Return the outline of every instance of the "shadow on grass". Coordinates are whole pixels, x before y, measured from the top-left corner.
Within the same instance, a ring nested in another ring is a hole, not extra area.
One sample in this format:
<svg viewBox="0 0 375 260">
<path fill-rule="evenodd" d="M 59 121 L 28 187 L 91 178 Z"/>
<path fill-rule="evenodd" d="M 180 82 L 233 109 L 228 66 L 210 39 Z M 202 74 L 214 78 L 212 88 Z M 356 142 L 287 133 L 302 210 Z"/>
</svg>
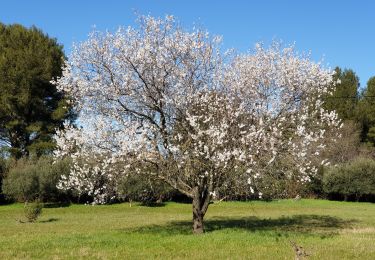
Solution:
<svg viewBox="0 0 375 260">
<path fill-rule="evenodd" d="M 147 207 L 165 207 L 166 205 L 166 203 L 162 202 L 149 202 L 145 203 L 141 203 L 140 206 Z"/>
<path fill-rule="evenodd" d="M 64 207 L 68 207 L 72 204 L 69 202 L 58 202 L 54 203 L 48 202 L 50 203 L 44 203 L 43 206 L 45 208 L 57 208 Z"/>
<path fill-rule="evenodd" d="M 55 222 L 59 220 L 58 218 L 50 218 L 46 220 L 41 220 L 37 222 L 41 223 L 44 223 Z"/>
<path fill-rule="evenodd" d="M 275 236 L 288 236 L 289 232 L 311 235 L 318 235 L 322 238 L 330 237 L 338 233 L 339 229 L 348 228 L 355 221 L 351 220 L 345 220 L 331 216 L 321 215 L 295 215 L 290 217 L 282 217 L 275 219 L 261 219 L 253 216 L 251 217 L 237 218 L 215 217 L 205 220 L 204 224 L 206 232 L 210 232 L 227 229 L 238 230 L 243 230 L 251 232 L 262 231 L 273 231 Z M 188 235 L 192 234 L 192 221 L 172 221 L 165 225 L 153 225 L 123 230 L 127 232 L 150 233 L 169 235 L 174 235 L 183 234 Z"/>
</svg>

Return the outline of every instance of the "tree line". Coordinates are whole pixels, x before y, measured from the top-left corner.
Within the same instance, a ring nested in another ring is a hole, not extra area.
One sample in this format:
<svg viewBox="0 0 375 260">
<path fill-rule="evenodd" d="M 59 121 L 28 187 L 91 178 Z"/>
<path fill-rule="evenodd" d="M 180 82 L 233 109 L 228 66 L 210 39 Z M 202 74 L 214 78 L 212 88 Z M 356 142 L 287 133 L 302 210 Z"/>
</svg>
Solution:
<svg viewBox="0 0 375 260">
<path fill-rule="evenodd" d="M 375 131 L 375 77 L 371 77 L 367 82 L 366 86 L 361 88 L 359 82 L 359 78 L 353 70 L 349 69 L 342 69 L 336 66 L 335 70 L 336 74 L 334 76 L 335 80 L 339 80 L 340 83 L 336 85 L 332 94 L 327 96 L 325 102 L 326 109 L 334 110 L 338 113 L 340 118 L 345 121 L 350 121 L 356 124 L 360 133 L 360 140 L 362 144 L 366 144 L 370 147 L 374 147 L 375 143 L 374 135 Z"/>
</svg>

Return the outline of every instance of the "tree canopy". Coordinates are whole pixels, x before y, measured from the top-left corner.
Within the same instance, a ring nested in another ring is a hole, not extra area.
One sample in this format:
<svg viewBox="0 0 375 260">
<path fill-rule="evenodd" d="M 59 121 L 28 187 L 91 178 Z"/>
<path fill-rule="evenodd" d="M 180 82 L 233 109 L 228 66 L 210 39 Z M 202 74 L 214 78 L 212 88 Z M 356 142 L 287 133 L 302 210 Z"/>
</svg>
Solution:
<svg viewBox="0 0 375 260">
<path fill-rule="evenodd" d="M 360 97 L 358 92 L 359 88 L 359 78 L 353 70 L 349 69 L 342 70 L 340 67 L 335 67 L 334 81 L 336 84 L 332 86 L 332 93 L 326 96 L 325 105 L 327 109 L 332 111 L 336 111 L 339 116 L 341 120 L 356 120 L 357 115 L 356 110 L 357 104 Z"/>
<path fill-rule="evenodd" d="M 358 111 L 358 119 L 361 124 L 362 128 L 362 141 L 375 146 L 375 77 L 373 77 L 368 80 L 366 88 L 363 90 L 359 104 Z"/>
<path fill-rule="evenodd" d="M 283 49 L 277 42 L 268 49 L 259 44 L 251 54 L 231 55 L 223 54 L 220 49 L 220 39 L 198 29 L 191 32 L 183 30 L 171 15 L 163 19 L 141 16 L 139 28 L 120 29 L 115 33 L 92 32 L 89 39 L 78 46 L 70 58 L 63 76 L 56 83 L 58 88 L 72 94 L 74 104 L 84 122 L 81 129 L 70 127 L 58 132 L 56 139 L 58 144 L 57 157 L 68 156 L 73 160 L 72 172 L 61 180 L 60 189 L 71 189 L 93 196 L 96 203 L 105 203 L 116 195 L 119 175 L 148 174 L 164 181 L 193 200 L 193 230 L 197 233 L 203 232 L 203 219 L 211 200 L 227 188 L 241 192 L 248 191 L 263 196 L 257 185 L 257 180 L 263 178 L 271 168 L 288 177 L 294 176 L 300 182 L 306 182 L 315 174 L 320 163 L 315 158 L 325 146 L 323 140 L 330 128 L 340 128 L 340 123 L 335 112 L 322 109 L 323 97 L 333 83 L 332 72 L 311 61 L 308 56 L 298 56 L 291 45 Z M 283 160 L 290 162 L 275 166 Z"/>
<path fill-rule="evenodd" d="M 7 147 L 12 155 L 18 158 L 31 153 L 42 154 L 47 153 L 54 149 L 54 143 L 51 137 L 56 128 L 62 127 L 65 119 L 73 118 L 73 114 L 63 93 L 56 88 L 50 81 L 61 76 L 64 59 L 63 47 L 54 40 L 35 27 L 27 28 L 17 24 L 7 25 L 0 23 L 0 146 Z"/>
</svg>

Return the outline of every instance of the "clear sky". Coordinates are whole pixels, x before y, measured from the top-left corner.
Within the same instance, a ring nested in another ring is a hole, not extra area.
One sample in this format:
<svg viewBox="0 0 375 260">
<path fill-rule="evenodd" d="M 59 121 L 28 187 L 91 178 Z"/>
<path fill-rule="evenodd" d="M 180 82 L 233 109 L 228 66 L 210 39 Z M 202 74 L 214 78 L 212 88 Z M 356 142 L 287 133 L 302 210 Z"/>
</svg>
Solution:
<svg viewBox="0 0 375 260">
<path fill-rule="evenodd" d="M 286 43 L 296 43 L 297 50 L 306 51 L 311 51 L 314 61 L 324 59 L 325 65 L 332 67 L 339 66 L 345 68 L 351 68 L 359 75 L 362 87 L 371 76 L 375 76 L 375 1 L 371 0 L 312 0 L 308 1 L 298 0 L 265 0 L 261 1 L 241 0 L 185 0 L 148 0 L 127 1 L 113 0 L 68 0 L 58 1 L 36 0 L 2 0 L 0 4 L 0 23 L 19 23 L 25 26 L 35 25 L 62 43 L 68 56 L 71 49 L 72 43 L 85 40 L 95 24 L 96 29 L 113 31 L 120 26 L 134 25 L 135 13 L 162 16 L 169 14 L 176 16 L 185 27 L 190 28 L 195 24 L 202 26 L 213 34 L 223 35 L 224 47 L 237 49 L 243 51 L 253 48 L 255 43 L 261 41 L 267 44 L 274 39 L 281 40 Z"/>
</svg>

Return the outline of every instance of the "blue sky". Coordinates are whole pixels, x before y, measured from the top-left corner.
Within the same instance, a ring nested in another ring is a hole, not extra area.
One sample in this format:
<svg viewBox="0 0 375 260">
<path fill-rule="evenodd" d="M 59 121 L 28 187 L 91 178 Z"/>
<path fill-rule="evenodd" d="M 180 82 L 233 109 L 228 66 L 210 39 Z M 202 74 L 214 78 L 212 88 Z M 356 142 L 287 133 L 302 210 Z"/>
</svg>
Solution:
<svg viewBox="0 0 375 260">
<path fill-rule="evenodd" d="M 94 24 L 98 30 L 114 30 L 121 26 L 134 25 L 135 13 L 162 16 L 169 14 L 176 16 L 185 27 L 190 28 L 195 24 L 201 25 L 213 34 L 223 35 L 224 47 L 237 49 L 243 51 L 253 48 L 255 43 L 261 41 L 268 45 L 273 39 L 281 40 L 286 43 L 296 43 L 297 50 L 304 51 L 311 51 L 313 59 L 318 61 L 323 58 L 326 65 L 332 67 L 339 66 L 345 68 L 351 68 L 359 75 L 362 87 L 371 76 L 375 76 L 375 1 L 323 0 L 306 1 L 298 0 L 272 0 L 256 1 L 236 0 L 196 1 L 148 0 L 129 1 L 111 0 L 104 1 L 92 0 L 38 1 L 2 0 L 0 8 L 0 23 L 19 23 L 25 26 L 35 25 L 63 44 L 68 56 L 73 42 L 78 42 L 86 39 Z"/>
</svg>

